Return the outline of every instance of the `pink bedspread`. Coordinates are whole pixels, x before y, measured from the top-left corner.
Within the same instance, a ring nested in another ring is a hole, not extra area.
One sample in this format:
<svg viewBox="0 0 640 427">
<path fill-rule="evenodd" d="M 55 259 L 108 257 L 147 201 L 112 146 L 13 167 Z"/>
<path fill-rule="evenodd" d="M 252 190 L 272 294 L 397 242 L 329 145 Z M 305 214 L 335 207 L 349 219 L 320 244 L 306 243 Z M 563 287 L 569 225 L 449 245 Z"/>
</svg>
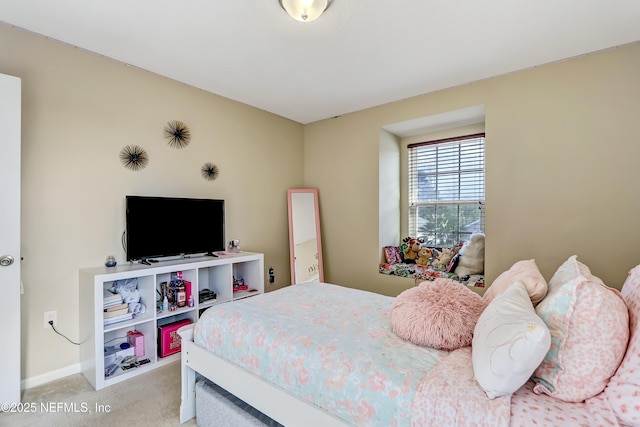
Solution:
<svg viewBox="0 0 640 427">
<path fill-rule="evenodd" d="M 545 394 L 538 395 L 533 392 L 533 382 L 530 381 L 513 394 L 511 408 L 511 427 L 527 427 L 532 426 L 545 427 L 558 426 L 585 427 L 608 426 L 619 426 L 617 419 L 607 402 L 602 393 L 581 403 L 571 403 L 563 402 Z"/>
<path fill-rule="evenodd" d="M 423 379 L 413 400 L 412 417 L 412 426 L 416 427 L 427 426 L 479 426 L 508 427 L 510 415 L 510 401 L 508 396 L 501 397 L 490 401 L 484 392 L 474 380 L 471 358 L 471 347 L 466 347 L 452 352 L 445 358 Z"/>
<path fill-rule="evenodd" d="M 441 426 L 542 427 L 591 427 L 620 426 L 613 411 L 612 411 L 602 393 L 581 403 L 571 403 L 563 402 L 547 395 L 538 395 L 533 392 L 533 382 L 529 381 L 510 397 L 504 396 L 490 401 L 473 378 L 473 371 L 471 359 L 471 347 L 454 350 L 436 366 L 421 382 L 414 398 L 412 410 L 412 427 Z"/>
</svg>

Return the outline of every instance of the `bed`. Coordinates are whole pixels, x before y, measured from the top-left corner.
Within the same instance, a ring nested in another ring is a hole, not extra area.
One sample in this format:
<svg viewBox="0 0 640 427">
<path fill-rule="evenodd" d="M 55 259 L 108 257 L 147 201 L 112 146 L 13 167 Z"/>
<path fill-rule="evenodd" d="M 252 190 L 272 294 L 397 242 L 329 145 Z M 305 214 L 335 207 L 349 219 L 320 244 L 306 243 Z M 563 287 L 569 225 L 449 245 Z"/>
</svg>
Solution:
<svg viewBox="0 0 640 427">
<path fill-rule="evenodd" d="M 196 377 L 203 376 L 284 426 L 343 426 L 348 425 L 381 426 L 460 425 L 524 426 L 529 425 L 640 425 L 640 380 L 637 369 L 640 365 L 640 265 L 630 273 L 622 292 L 629 314 L 629 347 L 619 368 L 605 390 L 581 402 L 568 403 L 551 396 L 534 392 L 534 382 L 529 380 L 513 394 L 490 399 L 474 378 L 472 346 L 446 351 L 414 345 L 394 334 L 389 326 L 389 317 L 395 298 L 325 283 L 305 283 L 228 304 L 222 304 L 208 309 L 196 324 L 182 328 L 182 388 L 181 421 L 185 422 L 195 416 Z"/>
</svg>

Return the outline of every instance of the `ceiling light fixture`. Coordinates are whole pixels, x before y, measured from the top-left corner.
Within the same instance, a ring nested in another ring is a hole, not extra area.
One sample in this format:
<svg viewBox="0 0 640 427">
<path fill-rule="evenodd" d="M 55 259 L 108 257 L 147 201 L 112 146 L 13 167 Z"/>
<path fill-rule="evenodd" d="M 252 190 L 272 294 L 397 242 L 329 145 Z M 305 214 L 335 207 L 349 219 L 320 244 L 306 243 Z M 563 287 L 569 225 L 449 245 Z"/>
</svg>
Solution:
<svg viewBox="0 0 640 427">
<path fill-rule="evenodd" d="M 301 22 L 310 22 L 318 18 L 329 6 L 332 0 L 279 0 L 281 7 L 294 19 Z"/>
</svg>

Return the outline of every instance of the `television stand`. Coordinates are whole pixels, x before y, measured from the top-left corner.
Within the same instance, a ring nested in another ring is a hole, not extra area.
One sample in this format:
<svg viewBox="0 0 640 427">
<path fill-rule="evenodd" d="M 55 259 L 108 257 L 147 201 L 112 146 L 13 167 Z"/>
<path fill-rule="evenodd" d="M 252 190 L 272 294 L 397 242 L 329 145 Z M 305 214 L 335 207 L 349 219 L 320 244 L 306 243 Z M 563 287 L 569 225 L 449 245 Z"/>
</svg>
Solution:
<svg viewBox="0 0 640 427">
<path fill-rule="evenodd" d="M 205 254 L 205 256 L 214 257 L 216 257 L 217 259 L 218 255 L 212 252 L 209 252 Z"/>
</svg>

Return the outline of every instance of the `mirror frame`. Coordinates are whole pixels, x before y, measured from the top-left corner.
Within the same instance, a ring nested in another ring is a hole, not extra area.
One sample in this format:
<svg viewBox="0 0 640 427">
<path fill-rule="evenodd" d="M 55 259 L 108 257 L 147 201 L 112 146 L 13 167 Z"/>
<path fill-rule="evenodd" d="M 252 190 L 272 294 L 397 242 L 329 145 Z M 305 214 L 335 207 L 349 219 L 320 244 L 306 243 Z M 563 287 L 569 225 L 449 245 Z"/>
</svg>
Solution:
<svg viewBox="0 0 640 427">
<path fill-rule="evenodd" d="M 320 228 L 319 208 L 318 199 L 318 190 L 311 188 L 299 188 L 295 189 L 288 189 L 287 193 L 288 207 L 289 231 L 290 257 L 291 280 L 291 284 L 304 283 L 297 281 L 295 269 L 295 247 L 294 224 L 295 219 L 294 217 L 292 197 L 293 195 L 302 193 L 307 194 L 312 194 L 314 204 L 313 208 L 314 212 L 314 221 L 317 245 L 317 254 L 319 281 L 324 282 L 323 260 L 322 253 L 322 248 Z"/>
</svg>

